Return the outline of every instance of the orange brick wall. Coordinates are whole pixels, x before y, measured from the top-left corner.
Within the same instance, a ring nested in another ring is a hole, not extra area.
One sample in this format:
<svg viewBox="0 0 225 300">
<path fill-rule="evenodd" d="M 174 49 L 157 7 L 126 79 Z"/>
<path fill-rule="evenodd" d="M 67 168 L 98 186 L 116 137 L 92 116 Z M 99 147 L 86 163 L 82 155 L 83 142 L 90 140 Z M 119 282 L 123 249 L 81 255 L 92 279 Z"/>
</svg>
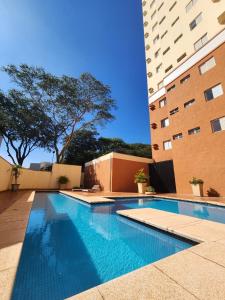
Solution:
<svg viewBox="0 0 225 300">
<path fill-rule="evenodd" d="M 193 67 L 179 77 L 166 88 L 175 84 L 177 88 L 166 94 L 167 104 L 164 108 L 159 108 L 159 100 L 154 102 L 156 109 L 150 112 L 150 122 L 158 123 L 157 129 L 151 129 L 152 143 L 159 144 L 159 150 L 153 150 L 153 158 L 157 161 L 163 161 L 173 158 L 176 181 L 177 192 L 182 194 L 191 193 L 191 188 L 188 182 L 193 176 L 198 177 L 204 180 L 204 191 L 205 195 L 209 188 L 213 188 L 218 191 L 221 195 L 225 195 L 225 131 L 212 133 L 210 121 L 219 117 L 225 116 L 225 44 L 223 44 Z M 224 94 L 221 96 L 207 102 L 204 97 L 204 91 L 218 83 L 222 83 Z M 214 55 L 216 62 L 216 66 L 201 76 L 199 72 L 199 66 L 208 59 Z M 172 143 L 172 150 L 163 151 L 163 141 L 171 139 Z M 168 116 L 171 124 L 165 128 L 160 128 L 160 121 Z M 195 135 L 188 135 L 188 130 L 199 126 L 201 127 L 201 132 Z M 171 136 L 182 131 L 183 139 L 173 141 Z M 196 103 L 188 108 L 184 109 L 184 103 L 194 98 Z M 170 116 L 169 111 L 179 106 L 179 112 L 174 115 Z M 190 73 L 190 79 L 181 85 L 180 80 Z"/>
</svg>

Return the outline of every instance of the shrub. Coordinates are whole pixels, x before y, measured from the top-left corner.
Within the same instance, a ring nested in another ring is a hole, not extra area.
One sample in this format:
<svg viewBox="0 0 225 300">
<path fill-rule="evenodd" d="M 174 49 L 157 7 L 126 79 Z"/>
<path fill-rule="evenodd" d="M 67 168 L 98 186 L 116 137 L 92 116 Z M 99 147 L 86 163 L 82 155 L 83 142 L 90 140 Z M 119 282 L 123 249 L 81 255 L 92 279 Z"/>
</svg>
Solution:
<svg viewBox="0 0 225 300">
<path fill-rule="evenodd" d="M 201 179 L 199 179 L 195 177 L 193 177 L 192 180 L 189 181 L 189 183 L 195 185 L 199 184 L 203 184 L 205 182 Z"/>
<path fill-rule="evenodd" d="M 155 188 L 153 186 L 149 186 L 146 188 L 146 192 L 155 192 Z"/>
<path fill-rule="evenodd" d="M 143 168 L 139 170 L 138 170 L 134 177 L 135 178 L 134 182 L 137 183 L 146 183 L 148 179 L 148 178 L 145 173 Z"/>
<path fill-rule="evenodd" d="M 60 176 L 58 179 L 58 183 L 61 184 L 67 184 L 69 181 L 68 177 L 64 176 Z"/>
</svg>

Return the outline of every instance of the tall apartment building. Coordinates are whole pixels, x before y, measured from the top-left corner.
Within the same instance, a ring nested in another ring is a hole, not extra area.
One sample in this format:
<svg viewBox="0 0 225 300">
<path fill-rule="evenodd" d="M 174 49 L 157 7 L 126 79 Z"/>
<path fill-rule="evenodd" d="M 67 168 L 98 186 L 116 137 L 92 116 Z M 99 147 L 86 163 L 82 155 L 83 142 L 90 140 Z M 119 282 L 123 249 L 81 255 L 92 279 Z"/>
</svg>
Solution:
<svg viewBox="0 0 225 300">
<path fill-rule="evenodd" d="M 151 135 L 153 158 L 157 164 L 171 160 L 173 163 L 177 193 L 190 194 L 191 190 L 189 181 L 193 176 L 204 180 L 204 194 L 206 195 L 208 190 L 213 189 L 225 197 L 225 0 L 142 0 L 148 86 Z"/>
</svg>

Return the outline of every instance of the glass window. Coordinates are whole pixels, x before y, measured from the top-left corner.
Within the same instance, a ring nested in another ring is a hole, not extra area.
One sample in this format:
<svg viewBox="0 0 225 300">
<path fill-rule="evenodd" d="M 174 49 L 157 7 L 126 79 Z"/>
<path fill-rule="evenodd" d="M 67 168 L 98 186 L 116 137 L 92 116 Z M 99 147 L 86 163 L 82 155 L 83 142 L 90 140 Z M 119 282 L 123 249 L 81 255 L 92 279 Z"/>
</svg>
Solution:
<svg viewBox="0 0 225 300">
<path fill-rule="evenodd" d="M 171 140 L 168 140 L 163 142 L 163 146 L 164 150 L 167 150 L 172 149 L 172 144 Z"/>
<path fill-rule="evenodd" d="M 156 71 L 157 74 L 162 68 L 162 62 L 161 64 L 157 66 Z"/>
<path fill-rule="evenodd" d="M 194 5 L 195 5 L 198 0 L 191 0 L 186 6 L 186 13 L 188 13 Z"/>
<path fill-rule="evenodd" d="M 161 89 L 164 85 L 163 81 L 160 81 L 158 84 L 158 89 Z"/>
<path fill-rule="evenodd" d="M 188 75 L 181 79 L 180 82 L 182 84 L 186 82 L 190 79 L 190 74 L 188 74 Z"/>
<path fill-rule="evenodd" d="M 173 11 L 172 10 L 175 6 L 177 3 L 177 1 L 175 1 L 171 7 L 170 6 L 169 11 Z"/>
<path fill-rule="evenodd" d="M 176 108 L 170 111 L 170 115 L 173 115 L 177 113 L 178 111 L 179 113 L 179 108 L 177 106 Z"/>
<path fill-rule="evenodd" d="M 196 134 L 200 132 L 200 127 L 198 127 L 188 130 L 188 134 L 191 135 Z"/>
<path fill-rule="evenodd" d="M 167 92 L 169 92 L 175 89 L 176 87 L 177 86 L 173 85 L 167 89 Z"/>
<path fill-rule="evenodd" d="M 191 106 L 195 103 L 195 99 L 192 99 L 184 103 L 184 108 L 187 108 Z"/>
<path fill-rule="evenodd" d="M 159 34 L 154 38 L 153 43 L 155 44 L 159 39 Z"/>
<path fill-rule="evenodd" d="M 166 98 L 165 98 L 159 101 L 159 108 L 160 108 L 164 107 L 167 103 Z"/>
<path fill-rule="evenodd" d="M 211 69 L 216 65 L 216 62 L 214 57 L 211 58 L 201 65 L 199 67 L 199 71 L 201 75 L 205 73 Z"/>
<path fill-rule="evenodd" d="M 225 130 L 225 116 L 220 118 L 219 118 L 211 121 L 212 131 L 215 132 L 221 131 Z"/>
<path fill-rule="evenodd" d="M 189 24 L 190 30 L 193 30 L 202 20 L 202 13 L 201 13 Z"/>
<path fill-rule="evenodd" d="M 205 35 L 201 37 L 198 41 L 195 42 L 194 47 L 196 51 L 206 44 L 208 40 L 207 34 L 205 34 Z"/>
<path fill-rule="evenodd" d="M 223 95 L 223 89 L 221 84 L 219 84 L 209 89 L 204 92 L 205 98 L 208 102 L 209 101 L 218 97 L 222 95 Z"/>
<path fill-rule="evenodd" d="M 178 134 L 173 135 L 173 140 L 176 140 L 184 138 L 183 137 L 182 133 L 178 133 Z"/>
<path fill-rule="evenodd" d="M 169 125 L 169 120 L 170 119 L 166 118 L 162 120 L 161 121 L 161 126 L 162 128 L 170 126 Z"/>
</svg>

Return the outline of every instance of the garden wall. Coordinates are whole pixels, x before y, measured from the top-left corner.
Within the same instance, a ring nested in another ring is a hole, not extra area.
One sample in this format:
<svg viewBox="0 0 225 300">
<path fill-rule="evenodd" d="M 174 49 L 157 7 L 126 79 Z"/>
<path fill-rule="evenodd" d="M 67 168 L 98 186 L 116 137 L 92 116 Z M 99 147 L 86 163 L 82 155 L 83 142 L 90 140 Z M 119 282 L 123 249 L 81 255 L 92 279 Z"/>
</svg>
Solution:
<svg viewBox="0 0 225 300">
<path fill-rule="evenodd" d="M 20 184 L 20 189 L 58 189 L 58 185 L 57 181 L 58 177 L 62 176 L 66 176 L 69 178 L 69 182 L 65 188 L 70 190 L 74 186 L 80 186 L 81 180 L 81 166 L 71 165 L 57 164 L 53 164 L 52 170 L 51 172 L 45 171 L 36 171 L 24 168 L 21 169 L 21 174 L 17 182 Z M 11 172 L 12 165 L 5 160 L 0 156 L 0 191 L 4 191 L 10 189 L 12 181 L 12 177 Z"/>
</svg>

